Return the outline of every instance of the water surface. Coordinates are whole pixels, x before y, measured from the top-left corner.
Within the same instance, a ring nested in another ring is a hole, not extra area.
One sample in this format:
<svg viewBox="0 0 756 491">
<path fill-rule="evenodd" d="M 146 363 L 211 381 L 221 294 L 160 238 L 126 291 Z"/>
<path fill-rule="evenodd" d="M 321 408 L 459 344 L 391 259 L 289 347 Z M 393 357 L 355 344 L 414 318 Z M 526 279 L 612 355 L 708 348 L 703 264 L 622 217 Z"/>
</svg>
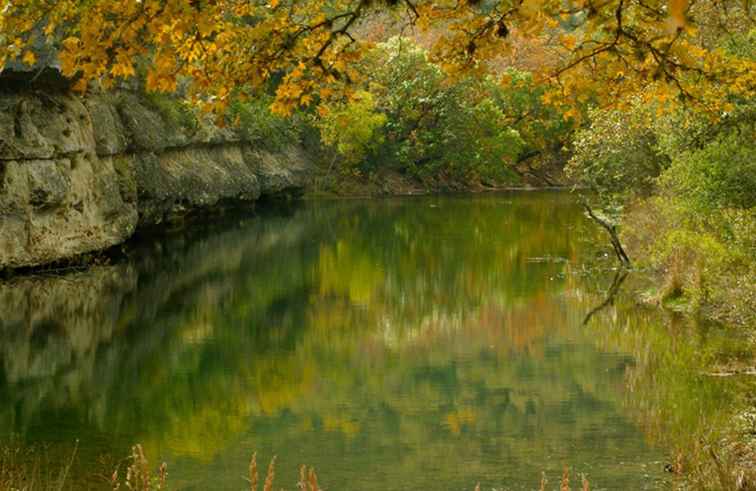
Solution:
<svg viewBox="0 0 756 491">
<path fill-rule="evenodd" d="M 640 392 L 638 380 L 659 369 L 643 356 L 655 347 L 637 335 L 656 321 L 652 315 L 633 306 L 621 312 L 612 304 L 584 326 L 583 317 L 599 302 L 614 273 L 580 274 L 587 263 L 604 262 L 601 232 L 585 219 L 569 193 L 540 192 L 461 197 L 439 197 L 306 203 L 247 216 L 235 214 L 181 231 L 145 236 L 129 248 L 130 260 L 63 277 L 20 279 L 0 286 L 0 426 L 26 441 L 66 445 L 79 439 L 79 461 L 109 464 L 127 455 L 130 445 L 140 442 L 153 462 L 167 461 L 172 485 L 179 489 L 242 489 L 250 454 L 256 450 L 262 461 L 278 455 L 278 484 L 293 490 L 299 463 L 314 465 L 326 490 L 472 489 L 478 481 L 484 488 L 535 489 L 544 470 L 554 488 L 564 465 L 589 477 L 595 489 L 657 489 L 662 483 L 665 451 L 651 415 L 661 403 L 656 393 Z M 708 342 L 683 335 L 691 354 Z M 709 382 L 673 376 L 671 385 Z"/>
</svg>

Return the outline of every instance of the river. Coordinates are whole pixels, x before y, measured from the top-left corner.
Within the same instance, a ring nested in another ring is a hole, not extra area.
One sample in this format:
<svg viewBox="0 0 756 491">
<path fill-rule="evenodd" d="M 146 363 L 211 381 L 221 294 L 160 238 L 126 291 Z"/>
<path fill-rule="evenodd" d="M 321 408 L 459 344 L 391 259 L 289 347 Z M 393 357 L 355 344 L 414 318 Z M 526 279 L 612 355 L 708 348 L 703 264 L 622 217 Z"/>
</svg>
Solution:
<svg viewBox="0 0 756 491">
<path fill-rule="evenodd" d="M 685 320 L 640 307 L 625 291 L 584 323 L 587 313 L 602 303 L 616 272 L 603 233 L 585 218 L 571 195 L 563 192 L 514 192 L 485 195 L 304 202 L 245 214 L 237 212 L 195 223 L 189 228 L 143 234 L 126 248 L 127 259 L 65 275 L 17 278 L 0 284 L 0 434 L 65 455 L 77 440 L 77 457 L 70 482 L 75 487 L 97 486 L 97 473 L 106 477 L 134 443 L 141 443 L 152 463 L 167 462 L 172 489 L 244 489 L 249 457 L 256 451 L 262 468 L 277 454 L 277 485 L 294 490 L 300 463 L 314 466 L 325 490 L 471 490 L 478 481 L 483 489 L 536 489 L 544 471 L 553 490 L 567 465 L 576 488 L 584 472 L 594 489 L 659 489 L 669 477 L 664 470 L 671 449 L 728 403 L 728 384 L 700 374 L 705 358 L 735 343 L 720 328 L 689 325 Z"/>
</svg>

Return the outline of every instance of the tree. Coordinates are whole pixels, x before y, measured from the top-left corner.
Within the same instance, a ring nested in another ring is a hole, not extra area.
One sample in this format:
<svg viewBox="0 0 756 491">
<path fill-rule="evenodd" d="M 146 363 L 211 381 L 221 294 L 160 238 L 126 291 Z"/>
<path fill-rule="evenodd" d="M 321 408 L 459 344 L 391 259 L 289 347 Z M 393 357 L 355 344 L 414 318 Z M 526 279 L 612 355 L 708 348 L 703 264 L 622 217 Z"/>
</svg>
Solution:
<svg viewBox="0 0 756 491">
<path fill-rule="evenodd" d="M 360 76 L 352 67 L 371 44 L 355 36 L 356 28 L 378 12 L 390 12 L 411 28 L 440 30 L 433 54 L 450 74 L 462 70 L 486 70 L 507 48 L 510 35 L 550 37 L 549 46 L 559 54 L 542 67 L 540 77 L 554 80 L 558 89 L 549 98 L 566 104 L 593 94 L 604 104 L 618 104 L 623 94 L 636 92 L 655 82 L 652 96 L 663 100 L 676 96 L 716 112 L 727 106 L 729 95 L 752 97 L 756 91 L 756 62 L 723 50 L 717 45 L 720 33 L 744 32 L 753 26 L 752 2 L 737 0 L 571 0 L 438 0 L 271 0 L 267 2 L 231 0 L 153 0 L 131 1 L 109 0 L 1 0 L 0 9 L 0 62 L 16 58 L 32 65 L 36 60 L 30 47 L 41 37 L 58 50 L 63 74 L 79 78 L 78 88 L 84 90 L 89 82 L 97 81 L 106 88 L 135 75 L 140 64 L 146 66 L 147 88 L 158 91 L 175 91 L 179 80 L 187 80 L 190 97 L 212 111 L 224 111 L 234 94 L 254 92 L 274 78 L 279 82 L 273 109 L 282 112 L 348 91 L 349 83 Z"/>
<path fill-rule="evenodd" d="M 347 166 L 353 166 L 362 162 L 367 154 L 381 144 L 384 140 L 380 131 L 387 119 L 385 115 L 376 111 L 374 98 L 371 93 L 363 91 L 357 91 L 349 101 L 329 109 L 323 108 L 319 125 L 322 141 L 325 145 L 333 147 Z"/>
</svg>

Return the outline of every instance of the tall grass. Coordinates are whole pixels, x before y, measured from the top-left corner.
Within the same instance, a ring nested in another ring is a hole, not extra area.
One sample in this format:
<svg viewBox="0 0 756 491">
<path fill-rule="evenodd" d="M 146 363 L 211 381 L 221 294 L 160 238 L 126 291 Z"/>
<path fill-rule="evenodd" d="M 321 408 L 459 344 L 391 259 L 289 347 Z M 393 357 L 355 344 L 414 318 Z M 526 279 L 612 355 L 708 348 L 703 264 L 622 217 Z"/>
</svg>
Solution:
<svg viewBox="0 0 756 491">
<path fill-rule="evenodd" d="M 77 455 L 77 447 L 62 465 L 50 458 L 50 453 L 35 447 L 26 447 L 16 442 L 0 447 L 0 491 L 61 491 L 69 489 L 76 489 L 76 483 L 70 480 L 72 467 Z M 109 477 L 100 475 L 100 482 L 113 491 L 165 491 L 171 489 L 167 464 L 163 462 L 159 465 L 150 462 L 141 444 L 136 444 L 131 449 L 130 455 L 118 465 Z M 275 484 L 277 460 L 275 456 L 269 462 L 262 481 L 256 453 L 253 453 L 248 466 L 248 475 L 242 478 L 247 482 L 249 491 L 265 491 L 284 490 Z M 295 486 L 297 491 L 323 491 L 318 481 L 317 473 L 313 467 L 302 465 L 299 469 L 299 477 Z M 569 467 L 565 467 L 559 481 L 559 491 L 571 491 Z M 538 491 L 546 491 L 548 480 L 543 472 Z M 589 484 L 585 475 L 581 475 L 581 491 L 589 491 Z M 473 491 L 482 491 L 481 485 L 477 484 Z"/>
<path fill-rule="evenodd" d="M 118 477 L 118 471 L 114 472 L 111 484 L 113 490 L 127 489 L 131 491 L 155 491 L 168 489 L 167 484 L 167 468 L 165 462 L 152 473 L 149 464 L 140 445 L 132 447 L 132 452 L 124 481 L 120 481 Z M 276 468 L 276 456 L 273 456 L 268 465 L 261 490 L 259 486 L 260 482 L 260 473 L 258 467 L 256 451 L 251 457 L 248 468 L 248 475 L 244 478 L 249 486 L 249 491 L 274 491 L 276 489 L 283 491 L 283 488 L 275 488 Z M 299 479 L 295 486 L 298 491 L 323 491 L 318 482 L 318 478 L 314 468 L 303 465 L 299 467 Z M 559 491 L 572 491 L 570 484 L 570 469 L 565 466 L 559 482 Z M 589 482 L 585 474 L 581 474 L 581 491 L 590 491 Z M 546 491 L 548 481 L 544 472 L 542 475 L 539 491 Z M 479 483 L 474 486 L 474 491 L 483 491 Z"/>
<path fill-rule="evenodd" d="M 61 463 L 53 457 L 47 448 L 32 446 L 25 446 L 13 440 L 7 444 L 0 446 L 0 491 L 62 491 L 65 486 L 78 451 L 78 442 L 76 443 L 70 456 Z"/>
</svg>

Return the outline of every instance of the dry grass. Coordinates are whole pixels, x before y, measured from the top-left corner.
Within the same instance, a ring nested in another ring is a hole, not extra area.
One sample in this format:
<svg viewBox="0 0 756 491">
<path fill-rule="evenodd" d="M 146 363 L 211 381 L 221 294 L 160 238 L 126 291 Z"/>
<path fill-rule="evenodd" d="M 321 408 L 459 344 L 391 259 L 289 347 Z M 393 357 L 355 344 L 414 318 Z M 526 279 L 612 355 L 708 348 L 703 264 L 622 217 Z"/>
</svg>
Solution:
<svg viewBox="0 0 756 491">
<path fill-rule="evenodd" d="M 74 483 L 67 481 L 77 450 L 56 472 L 45 471 L 50 461 L 40 458 L 41 454 L 37 450 L 25 448 L 20 445 L 2 447 L 0 451 L 0 491 L 60 491 L 74 487 Z M 164 491 L 170 489 L 166 462 L 156 466 L 150 463 L 141 445 L 137 444 L 132 447 L 130 456 L 123 460 L 109 477 L 101 476 L 113 491 Z M 248 483 L 250 491 L 266 491 L 283 490 L 275 487 L 276 469 L 276 456 L 269 463 L 260 489 L 260 473 L 258 469 L 257 454 L 253 453 L 248 466 L 248 476 L 244 478 Z M 314 468 L 303 465 L 299 468 L 299 479 L 295 486 L 297 491 L 322 491 Z M 559 491 L 571 491 L 570 482 L 570 470 L 565 466 L 559 482 Z M 543 472 L 538 490 L 546 491 L 548 480 Z M 581 475 L 582 491 L 589 491 L 589 484 L 585 475 Z M 480 483 L 474 487 L 474 491 L 482 491 Z"/>
<path fill-rule="evenodd" d="M 21 491 L 60 491 L 64 489 L 78 450 L 78 441 L 71 454 L 62 464 L 58 464 L 46 448 L 30 447 L 12 441 L 7 445 L 0 447 L 0 490 Z"/>
<path fill-rule="evenodd" d="M 167 489 L 167 479 L 168 475 L 166 463 L 162 463 L 154 472 L 151 470 L 150 465 L 141 445 L 137 444 L 132 449 L 131 456 L 126 460 L 129 464 L 126 469 L 124 480 L 119 479 L 119 473 L 117 469 L 113 472 L 110 485 L 113 490 L 127 489 L 131 491 L 154 491 Z"/>
<path fill-rule="evenodd" d="M 719 438 L 715 441 L 703 443 L 697 448 L 689 450 L 687 457 L 681 453 L 679 458 L 675 462 L 673 472 L 680 476 L 675 488 L 681 490 L 756 491 L 756 424 L 752 421 L 750 430 L 739 428 L 727 436 Z"/>
</svg>

